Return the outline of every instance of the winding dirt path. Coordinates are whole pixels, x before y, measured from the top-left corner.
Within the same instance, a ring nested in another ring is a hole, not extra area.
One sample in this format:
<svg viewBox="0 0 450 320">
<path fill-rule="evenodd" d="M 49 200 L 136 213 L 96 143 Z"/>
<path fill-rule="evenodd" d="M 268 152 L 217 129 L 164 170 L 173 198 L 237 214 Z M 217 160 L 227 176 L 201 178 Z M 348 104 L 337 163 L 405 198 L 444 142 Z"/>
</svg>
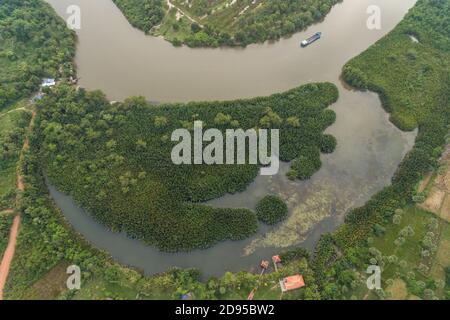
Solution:
<svg viewBox="0 0 450 320">
<path fill-rule="evenodd" d="M 13 224 L 11 228 L 9 240 L 8 245 L 3 255 L 2 260 L 0 266 L 0 300 L 3 300 L 4 289 L 8 276 L 11 264 L 14 257 L 21 219 L 20 213 L 18 213 L 13 220 Z M 20 174 L 20 169 L 18 169 L 17 174 L 17 189 L 21 192 L 25 191 L 25 186 L 21 172 Z M 25 139 L 21 154 L 21 160 L 23 157 L 23 152 L 29 148 L 29 141 L 28 136 Z M 29 127 L 29 130 L 31 130 L 33 125 L 36 112 L 32 111 L 32 116 Z"/>
<path fill-rule="evenodd" d="M 191 22 L 196 23 L 200 26 L 203 27 L 199 22 L 187 14 L 185 12 L 175 5 L 169 0 L 167 0 L 167 4 L 169 8 L 169 12 L 172 8 L 174 8 L 183 16 L 187 17 Z"/>
<path fill-rule="evenodd" d="M 0 269 L 0 300 L 3 300 L 3 291 L 9 272 L 12 260 L 14 256 L 19 228 L 21 219 L 19 214 L 15 216 L 11 230 L 8 245 L 4 253 L 3 258 L 1 262 Z"/>
</svg>

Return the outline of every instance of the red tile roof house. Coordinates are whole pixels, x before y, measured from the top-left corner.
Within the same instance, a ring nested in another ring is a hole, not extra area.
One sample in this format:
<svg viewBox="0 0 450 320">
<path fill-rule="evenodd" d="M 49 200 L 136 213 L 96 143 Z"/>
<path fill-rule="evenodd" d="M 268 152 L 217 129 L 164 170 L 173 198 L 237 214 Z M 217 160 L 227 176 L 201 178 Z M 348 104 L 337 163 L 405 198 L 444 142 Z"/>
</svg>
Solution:
<svg viewBox="0 0 450 320">
<path fill-rule="evenodd" d="M 280 286 L 283 293 L 286 292 L 294 290 L 299 289 L 305 286 L 305 283 L 302 275 L 295 275 L 295 276 L 287 277 L 280 281 Z"/>
</svg>

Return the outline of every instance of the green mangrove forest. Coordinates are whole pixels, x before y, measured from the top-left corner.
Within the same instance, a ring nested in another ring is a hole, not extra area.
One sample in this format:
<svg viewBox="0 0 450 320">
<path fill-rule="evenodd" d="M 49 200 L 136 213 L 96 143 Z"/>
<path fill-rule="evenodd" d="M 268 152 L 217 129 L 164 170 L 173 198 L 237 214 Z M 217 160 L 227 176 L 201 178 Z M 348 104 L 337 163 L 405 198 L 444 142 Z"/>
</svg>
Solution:
<svg viewBox="0 0 450 320">
<path fill-rule="evenodd" d="M 438 248 L 435 237 L 450 239 L 449 225 L 416 208 L 417 185 L 425 175 L 439 169 L 439 159 L 449 138 L 450 102 L 450 3 L 446 0 L 420 0 L 395 29 L 343 68 L 344 80 L 360 90 L 370 90 L 378 93 L 394 124 L 404 130 L 419 130 L 415 145 L 403 161 L 390 184 L 363 206 L 349 212 L 343 225 L 335 232 L 322 236 L 313 256 L 301 248 L 282 253 L 283 269 L 261 276 L 243 271 L 201 281 L 199 270 L 174 270 L 150 277 L 111 261 L 106 254 L 94 249 L 69 227 L 47 193 L 46 176 L 62 190 L 70 194 L 97 218 L 112 229 L 121 230 L 167 251 L 184 250 L 210 246 L 225 239 L 240 239 L 254 233 L 257 227 L 257 213 L 250 210 L 215 209 L 201 204 L 205 200 L 245 189 L 258 173 L 259 166 L 242 166 L 231 169 L 221 166 L 175 166 L 170 163 L 171 131 L 181 126 L 191 131 L 194 119 L 203 121 L 206 127 L 279 128 L 281 132 L 281 157 L 292 162 L 289 176 L 293 179 L 310 177 L 320 166 L 319 152 L 332 152 L 336 145 L 335 138 L 322 134 L 336 116 L 327 107 L 337 99 L 337 89 L 331 84 L 310 84 L 271 97 L 232 101 L 161 105 L 151 105 L 141 98 L 131 98 L 121 103 L 112 104 L 99 92 L 88 92 L 63 84 L 52 90 L 37 106 L 38 112 L 33 132 L 29 132 L 30 146 L 17 161 L 27 187 L 16 203 L 23 221 L 5 292 L 6 299 L 179 299 L 188 293 L 195 299 L 247 299 L 249 292 L 259 285 L 254 299 L 280 299 L 279 291 L 270 290 L 283 277 L 298 273 L 303 274 L 307 287 L 282 296 L 283 299 L 385 299 L 390 297 L 384 289 L 368 294 L 365 280 L 367 266 L 378 264 L 389 279 L 383 279 L 383 289 L 399 279 L 417 299 L 450 299 L 450 269 L 448 265 L 438 266 L 445 271 L 439 280 L 431 270 Z M 8 107 L 14 101 L 33 92 L 40 83 L 32 77 L 53 76 L 58 72 L 58 63 L 69 66 L 74 50 L 72 34 L 65 29 L 63 21 L 41 0 L 6 0 L 0 4 L 0 25 L 1 107 Z M 10 127 L 1 137 L 2 159 L 16 159 L 29 115 L 13 116 Z M 71 264 L 80 265 L 84 285 L 77 291 L 41 289 L 54 286 L 53 270 Z M 0 215 L 0 251 L 5 248 L 11 217 Z M 280 216 L 263 215 L 270 222 L 281 218 L 284 209 L 280 201 L 270 200 L 259 208 L 278 207 Z M 39 67 L 33 72 L 17 73 L 17 68 L 31 56 Z M 26 25 L 35 37 L 25 43 L 14 39 Z M 424 250 L 412 253 L 407 241 L 416 241 Z M 32 21 L 36 15 L 48 23 L 34 29 Z M 70 36 L 58 38 L 59 32 Z M 395 254 L 389 253 L 394 244 Z M 21 21 L 12 29 L 15 20 Z"/>
<path fill-rule="evenodd" d="M 181 104 L 150 105 L 142 98 L 131 98 L 121 103 L 110 104 L 101 92 L 88 92 L 63 85 L 56 88 L 36 105 L 39 111 L 36 122 L 44 171 L 53 183 L 61 190 L 71 195 L 96 218 L 115 231 L 125 231 L 128 235 L 167 251 L 188 250 L 208 247 L 220 241 L 243 239 L 255 233 L 258 227 L 256 213 L 246 209 L 221 209 L 208 206 L 200 203 L 230 193 L 243 192 L 259 173 L 260 165 L 174 165 L 170 155 L 176 143 L 171 141 L 172 131 L 181 128 L 193 131 L 194 121 L 202 121 L 204 129 L 217 128 L 223 132 L 231 128 L 242 129 L 263 128 L 280 130 L 280 160 L 285 161 L 294 161 L 289 177 L 304 179 L 308 178 L 321 167 L 320 153 L 334 151 L 327 142 L 331 139 L 322 132 L 335 122 L 335 113 L 327 107 L 338 99 L 337 89 L 333 84 L 319 83 L 306 85 L 281 94 L 245 100 L 218 102 L 200 102 Z M 301 162 L 304 166 L 296 167 L 296 162 Z"/>
</svg>

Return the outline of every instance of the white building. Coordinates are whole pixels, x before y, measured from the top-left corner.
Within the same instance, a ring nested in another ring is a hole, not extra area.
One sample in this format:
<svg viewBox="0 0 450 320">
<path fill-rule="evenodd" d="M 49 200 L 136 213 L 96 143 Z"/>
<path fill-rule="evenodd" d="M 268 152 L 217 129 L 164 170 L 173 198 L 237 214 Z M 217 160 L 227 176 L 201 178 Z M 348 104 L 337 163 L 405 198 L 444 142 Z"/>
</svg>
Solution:
<svg viewBox="0 0 450 320">
<path fill-rule="evenodd" d="M 41 84 L 41 87 L 51 87 L 56 85 L 56 83 L 55 79 L 47 78 L 45 80 L 44 78 Z"/>
</svg>

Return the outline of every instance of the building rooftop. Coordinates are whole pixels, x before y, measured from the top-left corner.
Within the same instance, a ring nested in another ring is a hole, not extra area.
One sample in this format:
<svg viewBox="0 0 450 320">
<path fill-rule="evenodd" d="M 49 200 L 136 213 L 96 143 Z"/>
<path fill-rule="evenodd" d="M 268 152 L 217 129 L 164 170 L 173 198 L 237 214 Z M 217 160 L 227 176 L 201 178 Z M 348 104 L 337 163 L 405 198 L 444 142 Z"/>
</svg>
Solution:
<svg viewBox="0 0 450 320">
<path fill-rule="evenodd" d="M 42 80 L 41 86 L 44 87 L 50 87 L 56 85 L 56 83 L 55 79 L 50 78 L 46 78 Z"/>
<path fill-rule="evenodd" d="M 282 292 L 285 292 L 293 290 L 299 289 L 305 286 L 305 284 L 303 276 L 299 275 L 294 275 L 296 276 L 287 277 L 280 281 L 280 285 Z"/>
</svg>

